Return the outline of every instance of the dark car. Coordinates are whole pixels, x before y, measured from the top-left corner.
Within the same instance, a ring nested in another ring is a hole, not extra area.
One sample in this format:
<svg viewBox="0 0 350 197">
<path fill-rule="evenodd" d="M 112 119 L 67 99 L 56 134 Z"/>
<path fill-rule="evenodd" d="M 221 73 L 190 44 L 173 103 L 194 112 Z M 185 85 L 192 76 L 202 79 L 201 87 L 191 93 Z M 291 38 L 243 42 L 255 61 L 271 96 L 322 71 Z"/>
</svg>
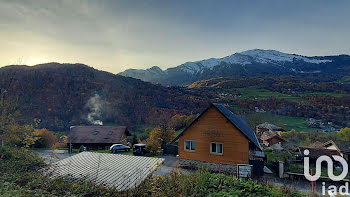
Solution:
<svg viewBox="0 0 350 197">
<path fill-rule="evenodd" d="M 110 147 L 110 151 L 113 153 L 122 152 L 128 152 L 130 151 L 130 147 L 122 144 L 114 144 Z"/>
<path fill-rule="evenodd" d="M 83 146 L 82 145 L 79 149 L 79 152 L 86 152 L 87 151 L 87 147 Z"/>
<path fill-rule="evenodd" d="M 146 149 L 146 145 L 144 144 L 134 144 L 133 149 L 133 155 L 138 156 L 143 156 L 147 154 L 148 152 Z"/>
</svg>

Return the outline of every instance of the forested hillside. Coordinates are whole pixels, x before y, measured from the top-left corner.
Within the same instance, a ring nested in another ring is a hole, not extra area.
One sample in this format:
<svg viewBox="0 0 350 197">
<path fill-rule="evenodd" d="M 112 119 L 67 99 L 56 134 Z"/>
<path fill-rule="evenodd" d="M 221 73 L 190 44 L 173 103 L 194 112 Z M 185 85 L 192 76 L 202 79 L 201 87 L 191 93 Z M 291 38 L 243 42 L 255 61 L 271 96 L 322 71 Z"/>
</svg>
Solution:
<svg viewBox="0 0 350 197">
<path fill-rule="evenodd" d="M 60 131 L 66 130 L 73 125 L 98 123 L 100 122 L 131 126 L 141 124 L 156 124 L 162 119 L 168 119 L 175 114 L 187 114 L 200 112 L 201 108 L 205 107 L 208 101 L 204 95 L 196 95 L 184 89 L 175 87 L 164 87 L 139 80 L 96 70 L 83 64 L 67 64 L 50 63 L 34 66 L 8 66 L 0 69 L 0 87 L 2 98 L 10 98 L 16 102 L 21 113 L 21 118 L 19 121 L 30 123 L 37 118 L 40 127 Z"/>
</svg>

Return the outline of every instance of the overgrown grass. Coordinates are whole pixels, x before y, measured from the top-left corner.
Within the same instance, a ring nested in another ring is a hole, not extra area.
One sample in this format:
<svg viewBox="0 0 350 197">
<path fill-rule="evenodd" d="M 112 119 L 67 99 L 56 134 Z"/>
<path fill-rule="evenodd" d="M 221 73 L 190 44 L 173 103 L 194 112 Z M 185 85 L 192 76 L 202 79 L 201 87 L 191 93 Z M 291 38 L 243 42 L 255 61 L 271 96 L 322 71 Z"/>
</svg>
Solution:
<svg viewBox="0 0 350 197">
<path fill-rule="evenodd" d="M 148 177 L 139 187 L 126 191 L 122 192 L 96 185 L 90 182 L 73 180 L 66 178 L 49 178 L 40 174 L 38 170 L 46 166 L 43 161 L 37 154 L 21 149 L 0 148 L 0 196 L 94 196 L 104 196 L 108 197 L 121 196 L 168 196 L 172 197 L 179 196 L 277 196 L 291 196 L 295 197 L 307 195 L 285 187 L 279 187 L 251 180 L 236 179 L 231 176 L 212 174 L 207 171 L 199 171 L 190 175 L 185 175 L 173 172 L 172 174 L 163 177 L 157 176 Z"/>
<path fill-rule="evenodd" d="M 212 174 L 204 170 L 202 171 L 198 171 L 190 176 L 186 175 L 181 175 L 174 173 L 171 175 L 163 177 L 159 177 L 153 176 L 152 178 L 145 181 L 143 188 L 152 193 L 152 196 L 236 196 L 243 196 L 247 197 L 252 196 L 287 196 L 306 196 L 306 195 L 286 187 L 279 187 L 251 180 L 246 180 L 234 178 L 234 177 L 221 174 Z M 144 194 L 142 190 L 137 195 L 141 196 Z"/>
</svg>

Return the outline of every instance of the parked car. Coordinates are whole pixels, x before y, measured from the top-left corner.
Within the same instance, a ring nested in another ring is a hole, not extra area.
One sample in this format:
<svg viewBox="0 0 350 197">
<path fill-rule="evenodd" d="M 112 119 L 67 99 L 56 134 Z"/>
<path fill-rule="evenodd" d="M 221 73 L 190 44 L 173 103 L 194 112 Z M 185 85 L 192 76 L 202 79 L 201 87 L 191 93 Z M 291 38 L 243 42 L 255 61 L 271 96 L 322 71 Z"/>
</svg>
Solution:
<svg viewBox="0 0 350 197">
<path fill-rule="evenodd" d="M 114 144 L 110 147 L 110 151 L 113 153 L 122 152 L 128 152 L 130 151 L 130 147 L 122 144 Z"/>
<path fill-rule="evenodd" d="M 87 147 L 83 146 L 82 145 L 79 149 L 79 152 L 86 152 L 87 151 Z"/>
<path fill-rule="evenodd" d="M 149 152 L 146 150 L 146 145 L 144 144 L 134 144 L 133 149 L 133 155 L 138 156 L 142 156 L 146 154 L 147 153 Z"/>
</svg>

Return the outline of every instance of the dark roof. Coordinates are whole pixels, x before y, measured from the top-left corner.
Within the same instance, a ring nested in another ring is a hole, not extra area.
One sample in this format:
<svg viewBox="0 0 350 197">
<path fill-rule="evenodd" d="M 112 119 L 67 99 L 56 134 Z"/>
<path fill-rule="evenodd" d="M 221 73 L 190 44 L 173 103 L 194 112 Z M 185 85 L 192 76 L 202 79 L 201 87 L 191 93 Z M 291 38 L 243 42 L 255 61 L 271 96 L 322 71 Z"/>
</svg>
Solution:
<svg viewBox="0 0 350 197">
<path fill-rule="evenodd" d="M 339 150 L 340 151 L 343 153 L 349 153 L 350 151 L 350 142 L 348 141 L 335 141 L 332 140 L 325 142 L 323 145 L 326 147 L 331 144 L 335 144 Z"/>
<path fill-rule="evenodd" d="M 314 148 L 322 148 L 324 143 L 323 143 L 319 141 L 316 141 L 312 143 L 307 147 Z"/>
<path fill-rule="evenodd" d="M 128 136 L 130 136 L 130 134 L 126 126 L 72 126 L 70 130 L 69 139 L 70 137 L 70 143 L 120 143 L 121 140 L 124 134 Z"/>
<path fill-rule="evenodd" d="M 308 157 L 315 159 L 320 158 L 318 157 L 325 155 L 327 156 L 338 155 L 339 157 L 340 153 L 336 150 L 327 149 L 321 148 L 315 148 L 303 147 L 299 147 L 300 154 L 304 157 L 304 150 L 309 150 L 309 154 Z"/>
<path fill-rule="evenodd" d="M 209 108 L 214 107 L 230 121 L 249 141 L 256 147 L 261 150 L 263 150 L 262 149 L 254 132 L 247 124 L 243 116 L 234 114 L 229 110 L 227 108 L 220 104 L 213 103 L 212 105 L 203 112 L 183 131 L 172 141 L 172 143 L 176 141 L 181 135 L 199 119 Z"/>
</svg>

